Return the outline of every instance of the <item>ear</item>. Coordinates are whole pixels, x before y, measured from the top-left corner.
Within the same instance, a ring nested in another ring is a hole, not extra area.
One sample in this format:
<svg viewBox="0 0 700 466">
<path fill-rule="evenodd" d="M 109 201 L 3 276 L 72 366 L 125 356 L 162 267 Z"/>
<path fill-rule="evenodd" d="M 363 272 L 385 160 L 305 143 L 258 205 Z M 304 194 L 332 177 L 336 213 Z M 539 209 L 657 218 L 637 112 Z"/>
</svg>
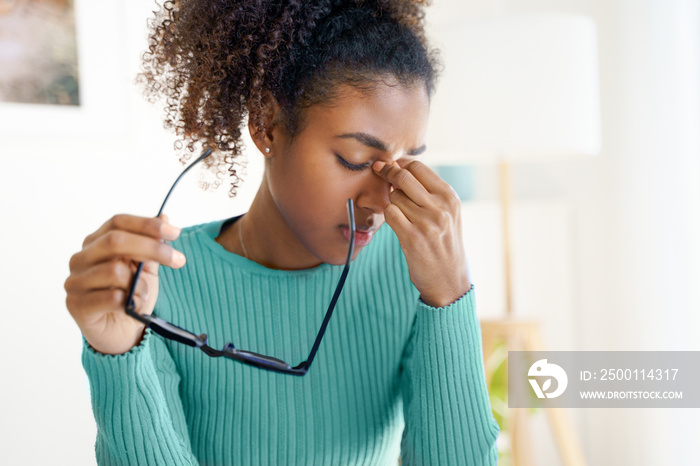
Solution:
<svg viewBox="0 0 700 466">
<path fill-rule="evenodd" d="M 281 110 L 277 101 L 268 93 L 264 98 L 263 111 L 259 122 L 255 122 L 249 118 L 248 128 L 252 139 L 259 151 L 266 157 L 271 157 L 276 153 L 280 153 L 284 136 L 282 125 L 280 123 Z"/>
</svg>

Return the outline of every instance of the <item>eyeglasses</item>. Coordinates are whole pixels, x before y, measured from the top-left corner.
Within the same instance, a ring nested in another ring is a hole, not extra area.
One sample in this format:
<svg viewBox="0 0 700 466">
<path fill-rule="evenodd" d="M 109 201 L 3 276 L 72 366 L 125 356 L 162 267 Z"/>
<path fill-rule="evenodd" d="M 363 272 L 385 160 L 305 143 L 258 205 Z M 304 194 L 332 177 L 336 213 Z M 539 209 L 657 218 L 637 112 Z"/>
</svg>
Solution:
<svg viewBox="0 0 700 466">
<path fill-rule="evenodd" d="M 310 368 L 346 279 L 354 249 L 355 226 L 353 202 L 351 198 L 347 200 L 347 210 L 350 229 L 350 241 L 346 262 L 333 296 L 320 329 L 307 360 L 294 367 L 279 359 L 250 351 L 236 349 L 233 343 L 228 343 L 219 351 L 207 345 L 207 334 L 197 335 L 191 332 L 153 315 L 141 315 L 135 311 L 134 293 L 143 267 L 143 262 L 138 264 L 126 302 L 125 309 L 126 314 L 141 322 L 163 337 L 172 340 L 200 349 L 210 357 L 225 357 L 248 365 L 267 370 L 280 373 L 301 376 L 305 375 Z M 161 216 L 166 203 L 174 188 L 185 173 L 198 163 L 208 157 L 213 149 L 207 149 L 204 153 L 183 171 L 175 181 L 167 194 L 159 211 L 157 217 Z"/>
</svg>

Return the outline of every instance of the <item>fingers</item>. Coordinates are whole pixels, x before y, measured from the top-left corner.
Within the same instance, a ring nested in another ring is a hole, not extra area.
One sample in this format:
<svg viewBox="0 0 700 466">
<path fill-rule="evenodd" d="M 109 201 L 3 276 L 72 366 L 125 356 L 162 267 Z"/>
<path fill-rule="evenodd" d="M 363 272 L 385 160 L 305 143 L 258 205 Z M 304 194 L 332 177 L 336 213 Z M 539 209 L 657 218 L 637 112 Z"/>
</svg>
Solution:
<svg viewBox="0 0 700 466">
<path fill-rule="evenodd" d="M 398 188 L 404 190 L 414 201 L 418 201 L 418 197 L 414 198 L 414 196 L 425 196 L 424 193 L 437 194 L 448 192 L 453 193 L 454 191 L 449 184 L 442 179 L 431 169 L 426 165 L 416 160 L 403 163 L 397 163 L 390 165 L 380 161 L 376 162 L 373 166 L 376 173 L 383 178 L 390 182 Z"/>
<path fill-rule="evenodd" d="M 385 207 L 384 214 L 386 221 L 399 236 L 403 245 L 416 244 L 423 244 L 426 238 L 434 242 L 444 237 L 461 236 L 460 218 L 461 202 L 452 187 L 441 179 L 427 166 L 417 161 L 411 161 L 401 165 L 395 163 L 391 165 L 381 162 L 375 162 L 373 168 L 376 174 L 395 186 L 389 195 L 389 204 Z"/>
<path fill-rule="evenodd" d="M 382 161 L 378 161 L 373 164 L 373 168 L 376 174 L 392 184 L 397 189 L 404 191 L 409 198 L 418 205 L 422 206 L 426 205 L 430 194 L 423 185 L 408 168 L 402 168 L 395 164 L 389 165 Z"/>
<path fill-rule="evenodd" d="M 151 218 L 132 216 L 133 215 L 120 214 L 113 217 L 104 224 L 95 232 L 87 237 L 83 244 L 84 248 L 110 231 L 124 231 L 166 241 L 171 241 L 176 240 L 180 233 L 180 229 L 168 223 L 168 218 L 164 215 L 160 218 Z"/>
<path fill-rule="evenodd" d="M 160 264 L 175 268 L 182 267 L 186 261 L 184 255 L 163 241 L 177 239 L 181 230 L 167 223 L 167 218 L 156 218 L 152 219 L 127 215 L 116 215 L 85 240 L 83 249 L 71 258 L 69 265 L 71 273 L 64 285 L 67 295 L 67 304 L 70 312 L 86 316 L 98 310 L 109 311 L 123 308 L 126 296 L 131 287 L 137 262 L 144 262 L 142 277 L 136 284 L 135 293 L 136 303 L 148 300 L 148 287 L 149 277 L 155 278 Z M 153 297 L 158 294 L 155 288 Z"/>
<path fill-rule="evenodd" d="M 66 300 L 66 305 L 69 310 L 76 320 L 80 320 L 83 325 L 93 325 L 97 322 L 105 318 L 105 315 L 114 312 L 123 313 L 127 295 L 127 291 L 122 289 L 104 289 L 100 290 L 94 290 L 80 295 L 72 294 L 68 294 Z M 141 295 L 135 293 L 134 300 L 136 312 L 139 312 L 145 300 Z"/>
<path fill-rule="evenodd" d="M 85 293 L 92 290 L 117 289 L 128 290 L 131 286 L 133 274 L 131 267 L 122 261 L 115 260 L 108 262 L 100 263 L 80 273 L 71 275 L 65 282 L 65 288 L 68 293 Z M 147 284 L 146 280 L 138 280 L 135 293 L 144 296 L 147 294 Z"/>
<path fill-rule="evenodd" d="M 399 231 L 405 234 L 404 232 L 410 232 L 415 231 L 411 228 L 412 224 L 410 221 L 402 211 L 399 207 L 394 204 L 389 204 L 386 208 L 384 212 L 385 220 L 388 225 L 395 231 Z"/>
<path fill-rule="evenodd" d="M 186 260 L 184 255 L 167 244 L 153 238 L 119 230 L 111 230 L 93 241 L 81 252 L 72 257 L 69 265 L 71 272 L 84 270 L 97 263 L 110 261 L 116 258 L 132 260 L 138 262 L 154 261 L 173 268 L 179 268 L 185 265 Z"/>
<path fill-rule="evenodd" d="M 83 272 L 69 276 L 64 285 L 68 297 L 67 302 L 69 310 L 89 313 L 98 310 L 105 312 L 123 309 L 125 301 L 132 284 L 133 271 L 131 266 L 121 261 L 112 261 L 95 265 Z M 134 293 L 134 299 L 137 304 L 147 300 L 149 291 L 147 280 L 143 278 L 137 281 Z"/>
<path fill-rule="evenodd" d="M 390 193 L 389 198 L 390 202 L 390 206 L 398 207 L 398 209 L 408 222 L 412 223 L 418 221 L 422 215 L 425 215 L 425 210 L 410 199 L 405 192 L 399 189 L 396 189 Z M 386 215 L 386 208 L 385 210 L 385 217 Z"/>
<path fill-rule="evenodd" d="M 432 211 L 444 210 L 453 211 L 459 208 L 461 204 L 459 197 L 454 189 L 427 166 L 419 161 L 411 161 L 405 164 L 394 163 L 390 165 L 378 160 L 373 166 L 375 173 L 390 183 L 396 188 L 392 190 L 390 197 L 391 202 L 399 207 L 412 223 L 418 215 L 426 215 L 418 208 L 427 208 Z"/>
</svg>

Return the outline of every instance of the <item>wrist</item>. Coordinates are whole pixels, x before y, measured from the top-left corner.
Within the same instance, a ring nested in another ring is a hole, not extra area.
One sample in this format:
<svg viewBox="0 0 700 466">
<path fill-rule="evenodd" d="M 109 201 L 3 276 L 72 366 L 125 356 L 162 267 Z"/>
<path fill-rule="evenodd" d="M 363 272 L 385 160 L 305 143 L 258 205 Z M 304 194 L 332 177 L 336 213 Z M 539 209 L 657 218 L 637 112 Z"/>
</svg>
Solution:
<svg viewBox="0 0 700 466">
<path fill-rule="evenodd" d="M 454 303 L 470 291 L 472 287 L 471 283 L 468 283 L 465 287 L 460 290 L 456 290 L 439 294 L 434 296 L 421 293 L 420 300 L 427 305 L 431 307 L 438 308 L 446 307 Z"/>
<path fill-rule="evenodd" d="M 90 338 L 83 333 L 86 342 L 95 352 L 104 355 L 111 355 L 115 356 L 127 353 L 131 351 L 136 347 L 140 345 L 145 336 L 147 328 L 144 324 L 140 324 L 135 330 L 137 330 L 127 338 L 122 338 L 117 341 L 102 341 L 98 338 Z"/>
</svg>

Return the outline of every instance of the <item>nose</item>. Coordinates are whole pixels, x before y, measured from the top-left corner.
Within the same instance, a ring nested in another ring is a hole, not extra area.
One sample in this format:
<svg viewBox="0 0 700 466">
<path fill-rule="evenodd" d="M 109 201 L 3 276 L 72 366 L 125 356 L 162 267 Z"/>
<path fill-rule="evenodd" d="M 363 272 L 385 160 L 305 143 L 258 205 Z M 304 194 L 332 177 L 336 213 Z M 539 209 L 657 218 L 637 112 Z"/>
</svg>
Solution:
<svg viewBox="0 0 700 466">
<path fill-rule="evenodd" d="M 355 202 L 358 208 L 364 209 L 369 211 L 373 214 L 383 214 L 384 209 L 390 202 L 389 195 L 392 191 L 391 184 L 377 175 L 371 172 L 367 180 L 361 187 L 360 193 L 357 197 Z"/>
</svg>

